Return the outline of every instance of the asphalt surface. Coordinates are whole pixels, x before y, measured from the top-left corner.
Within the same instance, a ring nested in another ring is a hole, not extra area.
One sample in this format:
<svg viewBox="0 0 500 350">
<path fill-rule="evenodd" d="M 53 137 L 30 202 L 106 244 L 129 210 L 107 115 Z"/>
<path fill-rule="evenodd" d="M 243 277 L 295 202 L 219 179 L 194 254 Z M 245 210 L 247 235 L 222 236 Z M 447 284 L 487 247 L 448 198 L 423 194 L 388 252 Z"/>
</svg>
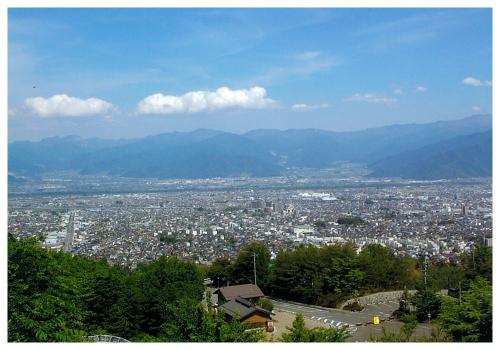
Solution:
<svg viewBox="0 0 500 350">
<path fill-rule="evenodd" d="M 74 213 L 71 213 L 70 216 L 67 227 L 67 231 L 66 236 L 64 240 L 64 251 L 67 252 L 71 252 L 73 246 L 74 232 Z"/>
<path fill-rule="evenodd" d="M 373 322 L 373 316 L 378 316 L 382 322 L 388 319 L 392 312 L 396 310 L 399 306 L 397 302 L 387 302 L 376 304 L 370 304 L 366 305 L 364 310 L 357 312 L 346 311 L 337 309 L 327 308 L 285 301 L 281 300 L 271 299 L 276 310 L 297 314 L 301 314 L 307 318 L 322 322 L 329 326 L 338 328 L 346 326 L 351 333 L 355 333 L 359 327 Z"/>
</svg>

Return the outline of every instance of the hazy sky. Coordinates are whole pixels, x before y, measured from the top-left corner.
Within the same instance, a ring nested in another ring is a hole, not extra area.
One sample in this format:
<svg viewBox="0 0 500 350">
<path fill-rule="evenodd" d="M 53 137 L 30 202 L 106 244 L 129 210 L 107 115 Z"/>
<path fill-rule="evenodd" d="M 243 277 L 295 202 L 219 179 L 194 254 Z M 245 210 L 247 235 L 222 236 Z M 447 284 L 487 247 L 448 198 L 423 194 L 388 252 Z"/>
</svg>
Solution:
<svg viewBox="0 0 500 350">
<path fill-rule="evenodd" d="M 136 137 L 175 130 L 186 131 L 198 128 L 209 128 L 237 132 L 261 128 L 318 128 L 342 131 L 402 123 L 455 119 L 474 114 L 491 113 L 492 36 L 491 10 L 479 9 L 10 9 L 8 19 L 9 39 L 9 141 L 72 134 L 88 137 Z"/>
</svg>

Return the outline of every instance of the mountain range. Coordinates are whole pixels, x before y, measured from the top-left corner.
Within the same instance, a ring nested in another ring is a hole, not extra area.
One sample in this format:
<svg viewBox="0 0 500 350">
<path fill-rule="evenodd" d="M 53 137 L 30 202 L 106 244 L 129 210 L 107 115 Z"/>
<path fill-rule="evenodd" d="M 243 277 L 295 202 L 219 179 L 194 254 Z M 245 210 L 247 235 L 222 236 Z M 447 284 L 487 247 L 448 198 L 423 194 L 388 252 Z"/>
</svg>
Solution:
<svg viewBox="0 0 500 350">
<path fill-rule="evenodd" d="M 83 174 L 103 174 L 141 178 L 200 178 L 242 176 L 264 177 L 285 174 L 289 168 L 327 168 L 340 161 L 367 163 L 374 177 L 396 177 L 420 179 L 447 179 L 467 177 L 490 177 L 492 170 L 492 115 L 480 115 L 457 120 L 420 124 L 402 124 L 349 132 L 338 132 L 314 129 L 274 130 L 255 130 L 242 134 L 203 129 L 187 132 L 175 132 L 135 139 L 110 140 L 93 138 L 85 139 L 75 136 L 47 138 L 37 142 L 21 141 L 10 143 L 8 151 L 9 175 L 27 177 L 55 171 L 77 171 Z"/>
</svg>

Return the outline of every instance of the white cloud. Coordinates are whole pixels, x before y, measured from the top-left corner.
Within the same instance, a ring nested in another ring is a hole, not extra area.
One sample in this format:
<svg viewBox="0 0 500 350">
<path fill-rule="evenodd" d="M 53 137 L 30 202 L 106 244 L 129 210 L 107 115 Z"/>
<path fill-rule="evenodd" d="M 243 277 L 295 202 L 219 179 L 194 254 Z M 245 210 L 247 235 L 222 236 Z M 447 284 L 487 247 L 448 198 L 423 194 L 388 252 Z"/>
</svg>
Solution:
<svg viewBox="0 0 500 350">
<path fill-rule="evenodd" d="M 307 104 L 299 103 L 300 104 L 295 104 L 291 106 L 291 109 L 298 110 L 303 110 L 308 108 L 309 106 Z"/>
<path fill-rule="evenodd" d="M 479 111 L 482 109 L 478 106 L 473 106 L 472 109 L 474 111 Z"/>
<path fill-rule="evenodd" d="M 415 90 L 417 92 L 426 92 L 427 90 L 427 88 L 423 86 L 420 85 L 416 87 Z"/>
<path fill-rule="evenodd" d="M 86 116 L 102 114 L 112 110 L 113 106 L 111 103 L 97 98 L 89 98 L 85 100 L 76 97 L 72 97 L 65 94 L 59 94 L 49 98 L 37 97 L 33 97 L 25 99 L 25 106 L 37 115 L 41 117 L 66 116 L 72 116 L 76 117 L 81 116 Z"/>
<path fill-rule="evenodd" d="M 267 91 L 261 87 L 253 87 L 249 89 L 233 90 L 226 87 L 221 87 L 214 91 L 192 91 L 180 96 L 166 95 L 159 93 L 151 95 L 145 98 L 138 103 L 137 109 L 140 114 L 160 114 L 183 113 L 191 113 L 216 110 L 228 108 L 236 108 L 257 109 L 268 108 L 275 105 L 276 101 L 266 97 Z"/>
<path fill-rule="evenodd" d="M 396 98 L 380 96 L 372 93 L 355 93 L 354 95 L 344 100 L 349 101 L 361 102 L 374 103 L 379 103 L 388 104 L 392 103 L 397 102 Z"/>
<path fill-rule="evenodd" d="M 483 86 L 490 86 L 492 85 L 491 81 L 488 80 L 482 81 L 474 77 L 467 77 L 462 80 L 462 84 L 476 87 Z"/>
<path fill-rule="evenodd" d="M 399 89 L 395 89 L 394 92 L 393 90 L 394 94 L 398 95 L 402 95 L 403 94 L 403 90 L 398 88 Z"/>
<path fill-rule="evenodd" d="M 307 79 L 312 76 L 320 73 L 329 71 L 334 67 L 341 64 L 341 60 L 337 57 L 332 56 L 318 51 L 305 51 L 292 56 L 288 55 L 284 55 L 284 61 L 277 65 L 268 68 L 250 79 L 251 84 L 262 85 L 260 84 L 266 85 L 285 82 L 286 81 L 300 79 Z"/>
<path fill-rule="evenodd" d="M 310 60 L 315 58 L 319 56 L 322 53 L 319 51 L 305 51 L 298 54 L 297 57 L 300 60 Z"/>
<path fill-rule="evenodd" d="M 302 103 L 298 103 L 291 106 L 290 108 L 295 111 L 302 111 L 318 109 L 330 107 L 329 106 L 328 104 L 310 105 Z"/>
</svg>

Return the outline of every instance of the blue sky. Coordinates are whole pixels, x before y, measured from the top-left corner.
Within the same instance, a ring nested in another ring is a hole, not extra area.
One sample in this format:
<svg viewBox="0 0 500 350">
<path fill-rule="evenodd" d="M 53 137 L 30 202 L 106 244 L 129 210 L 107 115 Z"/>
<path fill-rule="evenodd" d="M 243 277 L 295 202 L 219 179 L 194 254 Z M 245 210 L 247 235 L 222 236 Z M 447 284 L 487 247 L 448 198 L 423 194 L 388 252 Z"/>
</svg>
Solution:
<svg viewBox="0 0 500 350">
<path fill-rule="evenodd" d="M 9 141 L 71 134 L 86 137 L 137 137 L 165 132 L 208 128 L 238 132 L 261 128 L 317 128 L 342 131 L 360 129 L 398 123 L 423 123 L 437 120 L 456 119 L 475 114 L 491 113 L 492 46 L 491 29 L 491 10 L 487 9 L 9 9 L 8 23 L 9 93 Z"/>
</svg>

